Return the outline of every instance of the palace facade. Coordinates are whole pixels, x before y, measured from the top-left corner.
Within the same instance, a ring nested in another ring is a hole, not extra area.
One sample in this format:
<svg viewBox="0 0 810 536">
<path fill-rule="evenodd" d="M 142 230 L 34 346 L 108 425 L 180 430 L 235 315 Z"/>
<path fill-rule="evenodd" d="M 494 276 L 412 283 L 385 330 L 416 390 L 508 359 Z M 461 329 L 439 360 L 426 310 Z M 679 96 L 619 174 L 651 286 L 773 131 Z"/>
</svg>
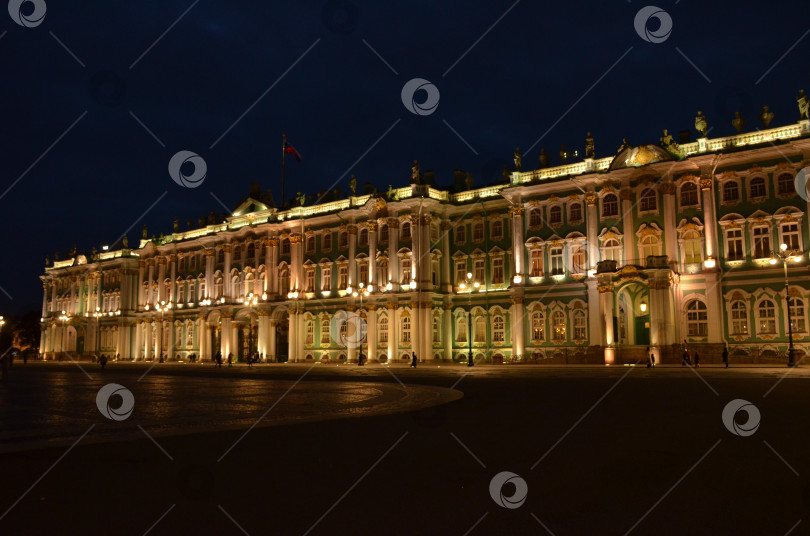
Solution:
<svg viewBox="0 0 810 536">
<path fill-rule="evenodd" d="M 648 344 L 663 362 L 679 362 L 683 340 L 711 360 L 727 345 L 736 361 L 784 361 L 788 342 L 785 280 L 788 276 L 793 336 L 797 359 L 810 350 L 808 249 L 810 231 L 804 182 L 796 192 L 796 174 L 810 163 L 810 121 L 719 139 L 702 139 L 666 150 L 656 145 L 624 146 L 617 156 L 528 171 L 515 171 L 504 184 L 453 192 L 420 182 L 376 196 L 366 195 L 281 211 L 249 197 L 224 222 L 141 242 L 138 248 L 104 251 L 89 258 L 79 255 L 46 266 L 43 281 L 41 353 L 50 360 L 65 352 L 119 356 L 121 360 L 186 359 L 192 353 L 207 361 L 218 351 L 239 359 L 257 351 L 265 361 L 356 361 L 359 353 L 380 361 L 407 360 L 414 351 L 421 360 L 462 360 L 470 352 L 482 362 L 625 363 L 642 359 Z M 362 346 L 342 343 L 355 327 L 344 312 L 364 318 Z M 782 243 L 793 253 L 786 262 L 775 255 Z"/>
</svg>

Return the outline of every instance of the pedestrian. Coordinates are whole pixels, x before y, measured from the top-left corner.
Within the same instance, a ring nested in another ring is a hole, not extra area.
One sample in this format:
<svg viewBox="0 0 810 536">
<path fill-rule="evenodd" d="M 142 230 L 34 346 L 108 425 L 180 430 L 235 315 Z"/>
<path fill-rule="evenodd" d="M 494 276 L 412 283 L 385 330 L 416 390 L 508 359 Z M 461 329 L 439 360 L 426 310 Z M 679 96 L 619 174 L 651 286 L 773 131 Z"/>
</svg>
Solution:
<svg viewBox="0 0 810 536">
<path fill-rule="evenodd" d="M 99 360 L 102 371 L 105 369 L 107 363 L 107 359 L 106 355 L 103 355 L 103 353 Z"/>
<path fill-rule="evenodd" d="M 695 368 L 699 368 L 699 363 L 700 357 L 698 351 L 694 351 L 694 364 Z"/>
<path fill-rule="evenodd" d="M 651 368 L 653 365 L 653 359 L 654 359 L 652 354 L 650 351 L 650 346 L 646 347 L 645 352 L 647 356 L 648 361 L 647 364 L 647 368 Z"/>
<path fill-rule="evenodd" d="M 218 351 L 215 356 L 215 366 L 220 367 L 221 369 L 222 363 L 222 356 L 221 351 Z"/>
<path fill-rule="evenodd" d="M 412 356 L 411 367 L 416 368 L 417 366 L 417 356 L 414 351 L 412 354 Z"/>
<path fill-rule="evenodd" d="M 685 346 L 683 351 L 682 358 L 682 366 L 686 366 L 689 361 L 689 356 L 688 351 Z"/>
<path fill-rule="evenodd" d="M 227 359 L 228 363 L 228 367 L 231 367 L 232 365 L 233 356 L 232 352 L 228 354 Z"/>
<path fill-rule="evenodd" d="M 252 368 L 253 357 L 252 354 L 249 353 L 247 357 L 247 363 L 249 368 Z"/>
<path fill-rule="evenodd" d="M 726 345 L 722 353 L 722 359 L 725 365 L 725 368 L 728 368 L 729 364 L 729 355 L 728 348 Z"/>
</svg>

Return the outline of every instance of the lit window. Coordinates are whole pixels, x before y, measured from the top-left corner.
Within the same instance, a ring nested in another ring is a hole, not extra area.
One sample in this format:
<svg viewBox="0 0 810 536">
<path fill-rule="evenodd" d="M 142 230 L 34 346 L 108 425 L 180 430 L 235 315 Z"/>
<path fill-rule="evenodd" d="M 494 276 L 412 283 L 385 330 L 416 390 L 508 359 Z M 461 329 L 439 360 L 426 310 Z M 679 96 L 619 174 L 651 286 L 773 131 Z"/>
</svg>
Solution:
<svg viewBox="0 0 810 536">
<path fill-rule="evenodd" d="M 744 302 L 740 300 L 736 300 L 731 305 L 732 335 L 748 335 L 748 315 L 747 308 Z"/>
<path fill-rule="evenodd" d="M 192 323 L 188 323 L 187 325 L 186 336 L 186 346 L 187 348 L 191 348 L 193 347 L 193 343 L 194 327 Z"/>
<path fill-rule="evenodd" d="M 603 243 L 602 252 L 602 260 L 613 260 L 619 262 L 621 259 L 621 247 L 619 242 L 615 239 L 608 239 Z"/>
<path fill-rule="evenodd" d="M 789 302 L 792 327 L 793 332 L 807 333 L 807 325 L 805 315 L 805 305 L 803 300 L 798 298 L 790 298 Z"/>
<path fill-rule="evenodd" d="M 770 229 L 762 226 L 753 228 L 754 254 L 754 258 L 759 259 L 767 258 L 771 256 L 770 237 Z"/>
<path fill-rule="evenodd" d="M 501 257 L 497 257 L 493 259 L 493 265 L 492 284 L 504 284 L 504 259 Z"/>
<path fill-rule="evenodd" d="M 758 313 L 759 317 L 758 326 L 758 332 L 764 334 L 776 334 L 776 310 L 774 302 L 766 299 L 761 302 L 758 307 Z"/>
<path fill-rule="evenodd" d="M 798 223 L 790 222 L 792 223 L 786 223 L 781 226 L 782 236 L 782 243 L 786 244 L 790 250 L 800 250 L 799 235 L 799 228 Z"/>
<path fill-rule="evenodd" d="M 579 310 L 574 312 L 573 319 L 573 325 L 574 339 L 579 341 L 585 340 L 587 336 L 586 327 L 586 319 L 584 311 Z"/>
<path fill-rule="evenodd" d="M 694 230 L 683 232 L 684 263 L 689 264 L 702 262 L 702 248 L 700 238 L 700 234 Z"/>
<path fill-rule="evenodd" d="M 648 256 L 656 256 L 660 255 L 660 247 L 661 249 L 660 241 L 658 237 L 654 235 L 648 235 L 643 237 L 640 242 L 642 259 L 646 261 Z"/>
<path fill-rule="evenodd" d="M 531 338 L 533 342 L 543 342 L 545 339 L 545 319 L 543 313 L 540 311 L 534 311 L 531 316 Z"/>
<path fill-rule="evenodd" d="M 726 231 L 727 253 L 727 260 L 734 261 L 744 260 L 743 238 L 741 229 L 729 229 Z"/>
<path fill-rule="evenodd" d="M 485 263 L 483 259 L 478 259 L 474 261 L 473 279 L 481 284 L 485 284 Z"/>
<path fill-rule="evenodd" d="M 310 320 L 306 322 L 306 335 L 305 344 L 309 346 L 314 343 L 314 322 Z"/>
<path fill-rule="evenodd" d="M 564 313 L 561 311 L 556 311 L 552 314 L 553 332 L 553 341 L 565 341 L 566 337 L 566 322 Z"/>
<path fill-rule="evenodd" d="M 467 343 L 467 334 L 468 320 L 463 317 L 459 317 L 456 321 L 456 341 L 460 343 Z"/>
<path fill-rule="evenodd" d="M 315 272 L 314 268 L 307 268 L 306 273 L 306 288 L 305 286 L 307 292 L 314 292 L 315 288 Z"/>
<path fill-rule="evenodd" d="M 585 272 L 587 268 L 587 253 L 585 247 L 579 246 L 574 249 L 572 256 L 572 272 L 575 273 L 580 274 Z"/>
<path fill-rule="evenodd" d="M 486 343 L 486 321 L 482 316 L 478 316 L 475 320 L 474 327 L 474 342 L 479 343 Z"/>
<path fill-rule="evenodd" d="M 467 274 L 466 265 L 466 261 L 456 261 L 456 284 L 458 285 L 466 280 L 466 272 Z"/>
<path fill-rule="evenodd" d="M 505 336 L 505 324 L 504 317 L 500 315 L 495 315 L 492 322 L 492 338 L 494 343 L 504 342 Z"/>
<path fill-rule="evenodd" d="M 331 281 L 331 267 L 326 266 L 321 268 L 321 289 L 324 291 L 330 291 L 332 286 Z"/>
<path fill-rule="evenodd" d="M 348 285 L 348 268 L 345 264 L 338 267 L 338 290 L 345 290 Z"/>
<path fill-rule="evenodd" d="M 410 343 L 411 339 L 411 322 L 409 316 L 403 316 L 401 320 L 401 341 L 404 343 Z"/>
<path fill-rule="evenodd" d="M 432 339 L 434 343 L 440 343 L 440 321 L 438 317 L 434 317 L 432 322 L 433 334 L 433 339 Z"/>
<path fill-rule="evenodd" d="M 705 304 L 698 300 L 692 300 L 687 305 L 687 332 L 690 337 L 706 337 L 708 333 L 708 319 L 707 308 Z"/>
<path fill-rule="evenodd" d="M 542 250 L 538 249 L 533 249 L 530 253 L 530 273 L 531 277 L 542 277 L 543 273 L 543 259 Z"/>
<path fill-rule="evenodd" d="M 388 320 L 387 316 L 381 316 L 378 322 L 378 334 L 377 338 L 379 343 L 387 344 L 388 340 Z"/>
<path fill-rule="evenodd" d="M 321 345 L 328 345 L 330 341 L 330 321 L 324 318 L 321 322 L 320 339 Z"/>
<path fill-rule="evenodd" d="M 552 275 L 560 275 L 564 274 L 563 261 L 563 248 L 559 247 L 552 247 L 550 250 L 551 272 Z"/>
</svg>

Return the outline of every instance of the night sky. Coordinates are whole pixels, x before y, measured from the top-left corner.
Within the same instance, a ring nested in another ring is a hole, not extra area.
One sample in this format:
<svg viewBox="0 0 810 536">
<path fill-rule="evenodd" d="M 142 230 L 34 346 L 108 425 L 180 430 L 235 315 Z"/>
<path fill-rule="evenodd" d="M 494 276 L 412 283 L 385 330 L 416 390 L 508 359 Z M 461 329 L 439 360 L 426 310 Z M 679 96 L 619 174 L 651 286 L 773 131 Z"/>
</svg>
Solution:
<svg viewBox="0 0 810 536">
<path fill-rule="evenodd" d="M 0 315 L 39 308 L 44 259 L 77 247 L 81 253 L 111 242 L 128 230 L 130 245 L 136 245 L 145 222 L 151 234 L 170 233 L 175 216 L 185 231 L 187 220 L 224 210 L 214 195 L 232 209 L 254 180 L 280 200 L 281 133 L 304 157 L 301 166 L 287 159 L 287 197 L 306 186 L 307 193 L 336 186 L 346 193 L 350 173 L 382 190 L 407 184 L 412 160 L 418 159 L 423 171 L 435 170 L 438 183 L 451 184 L 454 168 L 471 172 L 477 185 L 495 182 L 517 145 L 524 151 L 523 169 L 536 168 L 540 146 L 546 148 L 556 166 L 561 143 L 583 155 L 586 131 L 595 136 L 597 158 L 614 155 L 625 136 L 633 144 L 656 143 L 664 127 L 675 133 L 693 127 L 696 110 L 703 109 L 715 138 L 732 134 L 731 118 L 738 108 L 748 120 L 746 130 L 755 130 L 763 103 L 775 113 L 774 127 L 798 121 L 795 98 L 800 88 L 810 89 L 807 2 L 735 2 L 657 1 L 673 20 L 672 33 L 661 43 L 645 42 L 634 29 L 634 18 L 644 2 L 431 1 L 223 2 L 190 0 L 63 2 L 48 0 L 45 20 L 30 29 L 17 24 L 5 9 L 0 11 L 0 147 L 0 222 L 3 233 Z M 180 149 L 198 153 L 207 163 L 207 177 L 198 188 L 184 188 L 174 183 L 166 166 Z M 424 78 L 437 86 L 441 97 L 435 113 L 419 117 L 403 106 L 400 90 L 412 78 Z M 30 19 L 34 6 L 27 2 L 21 9 Z"/>
</svg>

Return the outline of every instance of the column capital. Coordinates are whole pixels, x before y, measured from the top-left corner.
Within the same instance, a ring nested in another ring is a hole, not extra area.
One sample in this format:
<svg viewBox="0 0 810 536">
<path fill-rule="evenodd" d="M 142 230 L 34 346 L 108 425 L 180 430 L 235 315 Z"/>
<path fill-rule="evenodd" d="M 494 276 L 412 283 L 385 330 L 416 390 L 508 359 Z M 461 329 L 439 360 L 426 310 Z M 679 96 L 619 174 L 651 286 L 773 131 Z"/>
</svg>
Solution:
<svg viewBox="0 0 810 536">
<path fill-rule="evenodd" d="M 600 283 L 597 285 L 597 289 L 600 294 L 605 294 L 610 293 L 612 292 L 614 287 L 612 283 L 608 282 L 609 283 Z"/>
<path fill-rule="evenodd" d="M 598 196 L 594 193 L 589 193 L 585 195 L 585 200 L 588 206 L 596 206 L 598 200 Z"/>
<path fill-rule="evenodd" d="M 440 227 L 442 231 L 446 231 L 450 229 L 452 225 L 450 221 L 448 220 L 442 220 L 440 226 Z"/>
<path fill-rule="evenodd" d="M 397 218 L 388 218 L 387 223 L 389 229 L 395 229 L 399 228 L 399 219 Z"/>
<path fill-rule="evenodd" d="M 367 222 L 366 222 L 369 232 L 376 232 L 377 228 L 377 224 L 375 220 L 371 220 Z"/>
<path fill-rule="evenodd" d="M 524 212 L 524 207 L 520 205 L 516 205 L 518 206 L 511 206 L 509 209 L 509 213 L 513 216 L 521 216 Z"/>
<path fill-rule="evenodd" d="M 351 224 L 347 226 L 347 230 L 349 235 L 356 235 L 358 231 L 357 226 L 358 225 L 352 224 Z"/>
<path fill-rule="evenodd" d="M 620 196 L 623 201 L 631 201 L 632 199 L 632 190 L 628 189 L 622 189 L 620 193 Z"/>
<path fill-rule="evenodd" d="M 225 253 L 231 253 L 232 251 L 232 246 L 229 242 L 228 244 L 224 244 L 221 246 Z"/>
<path fill-rule="evenodd" d="M 709 177 L 702 177 L 700 180 L 700 186 L 701 190 L 710 190 L 712 187 L 713 179 L 710 175 Z"/>
<path fill-rule="evenodd" d="M 667 195 L 674 195 L 676 192 L 676 187 L 674 183 L 668 181 L 660 184 L 659 189 L 661 192 Z"/>
<path fill-rule="evenodd" d="M 204 252 L 205 256 L 208 257 L 214 257 L 215 253 L 216 253 L 215 250 L 211 249 L 206 249 Z"/>
</svg>

